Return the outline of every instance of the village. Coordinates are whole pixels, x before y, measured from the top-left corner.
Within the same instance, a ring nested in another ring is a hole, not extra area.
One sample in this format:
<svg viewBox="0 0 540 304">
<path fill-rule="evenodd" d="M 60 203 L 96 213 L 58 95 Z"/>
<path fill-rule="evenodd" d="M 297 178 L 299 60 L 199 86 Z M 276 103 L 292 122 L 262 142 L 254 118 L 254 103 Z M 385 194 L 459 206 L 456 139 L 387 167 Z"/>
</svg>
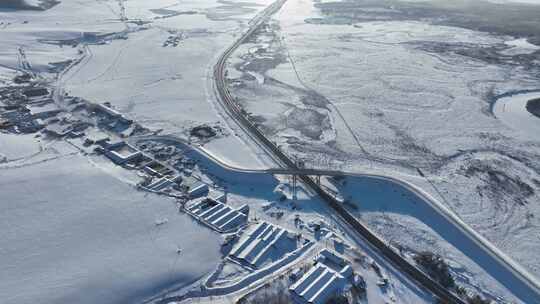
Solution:
<svg viewBox="0 0 540 304">
<path fill-rule="evenodd" d="M 99 155 L 125 170 L 136 172 L 140 179 L 135 190 L 174 198 L 179 212 L 200 223 L 202 229 L 209 229 L 222 236 L 222 261 L 214 272 L 207 277 L 199 288 L 182 295 L 180 299 L 235 295 L 238 303 L 361 303 L 368 298 L 368 285 L 391 301 L 395 300 L 389 281 L 377 263 L 342 238 L 341 233 L 324 221 L 305 218 L 297 211 L 302 209 L 288 190 L 287 181 L 278 181 L 274 176 L 264 176 L 265 183 L 276 188 L 256 190 L 270 192 L 274 200 L 262 205 L 252 205 L 249 201 L 230 194 L 227 185 L 235 172 L 221 173 L 194 147 L 180 140 L 165 139 L 119 112 L 108 102 L 94 103 L 66 94 L 59 97 L 45 83 L 36 84 L 31 77 L 18 77 L 12 86 L 4 87 L 0 92 L 2 104 L 0 108 L 0 132 L 14 134 L 34 134 L 35 138 L 44 141 L 66 141 L 85 155 Z M 197 126 L 190 131 L 193 145 L 203 142 L 220 132 L 211 126 Z M 156 226 L 168 224 L 165 219 L 155 222 Z M 284 213 L 287 209 L 295 213 L 284 217 Z M 177 247 L 177 254 L 182 255 L 182 247 Z M 232 184 L 243 184 L 244 180 L 240 179 Z M 255 181 L 252 187 L 261 187 Z"/>
</svg>

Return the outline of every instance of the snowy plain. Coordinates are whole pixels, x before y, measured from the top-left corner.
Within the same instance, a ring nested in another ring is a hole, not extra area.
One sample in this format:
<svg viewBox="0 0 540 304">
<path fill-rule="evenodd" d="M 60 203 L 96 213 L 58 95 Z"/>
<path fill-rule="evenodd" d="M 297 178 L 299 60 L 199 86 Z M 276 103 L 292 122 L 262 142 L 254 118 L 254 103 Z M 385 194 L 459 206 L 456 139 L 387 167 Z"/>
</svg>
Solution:
<svg viewBox="0 0 540 304">
<path fill-rule="evenodd" d="M 213 93 L 212 72 L 213 64 L 219 54 L 232 43 L 238 33 L 247 26 L 247 22 L 270 1 L 266 0 L 246 2 L 221 2 L 213 0 L 176 2 L 157 4 L 144 1 L 126 1 L 126 9 L 130 18 L 152 21 L 152 26 L 126 40 L 116 40 L 105 46 L 90 46 L 88 50 L 89 54 L 83 63 L 65 76 L 65 89 L 71 94 L 98 102 L 109 101 L 124 113 L 153 129 L 162 129 L 163 133 L 176 135 L 187 138 L 191 127 L 203 124 L 220 126 L 227 129 L 226 122 L 218 116 Z M 236 137 L 230 136 L 235 130 L 228 130 L 220 141 L 237 148 L 233 151 L 216 146 L 215 151 L 235 164 L 245 164 L 251 167 L 261 167 L 260 161 L 252 156 L 253 150 L 240 143 Z M 172 35 L 182 37 L 177 47 L 166 47 L 161 45 Z M 175 16 L 161 15 L 160 7 L 172 12 L 191 12 Z M 209 145 L 218 145 L 212 141 Z"/>
<path fill-rule="evenodd" d="M 376 9 L 359 8 L 353 14 L 354 2 L 345 2 L 341 12 L 339 2 L 288 1 L 271 24 L 237 52 L 231 61 L 230 82 L 239 101 L 249 114 L 281 148 L 304 161 L 307 167 L 338 169 L 343 171 L 381 174 L 405 180 L 428 192 L 476 230 L 534 274 L 538 275 L 539 227 L 538 189 L 540 174 L 538 133 L 534 131 L 539 124 L 538 119 L 527 113 L 531 132 L 509 125 L 497 117 L 498 98 L 538 89 L 538 66 L 535 60 L 517 61 L 523 57 L 538 58 L 537 47 L 523 38 L 447 25 L 441 22 L 403 17 L 393 11 L 397 20 L 390 20 L 381 12 L 383 21 L 377 21 Z M 426 218 L 421 213 L 403 214 L 397 197 L 385 203 L 377 199 L 377 194 L 356 194 L 351 200 L 360 203 L 360 216 L 378 233 L 412 249 L 437 251 L 452 263 L 458 280 L 473 289 L 488 291 L 494 297 L 512 298 L 511 292 L 521 293 L 510 284 L 503 287 L 492 278 L 475 265 L 463 256 L 470 248 L 452 242 L 451 237 L 425 224 Z M 359 187 L 374 183 L 368 178 Z M 531 302 L 526 294 L 518 301 Z M 489 61 L 488 56 L 501 59 Z M 490 112 L 495 103 L 495 114 Z"/>
<path fill-rule="evenodd" d="M 220 236 L 213 232 L 204 229 L 184 215 L 179 214 L 173 200 L 135 190 L 134 184 L 139 178 L 135 175 L 130 176 L 116 172 L 121 170 L 106 160 L 81 156 L 70 145 L 59 143 L 42 153 L 37 160 L 29 159 L 16 165 L 8 164 L 0 168 L 0 191 L 2 195 L 0 222 L 2 233 L 0 248 L 2 259 L 0 275 L 0 291 L 3 303 L 29 303 L 37 301 L 41 303 L 111 303 L 140 302 L 164 290 L 184 287 L 196 281 L 213 269 L 219 260 Z M 157 225 L 160 221 L 166 224 Z"/>
<path fill-rule="evenodd" d="M 180 289 L 193 283 L 215 268 L 221 256 L 219 252 L 221 237 L 193 222 L 188 216 L 179 214 L 174 200 L 137 191 L 134 185 L 140 181 L 138 177 L 123 172 L 107 161 L 86 157 L 66 143 L 46 142 L 32 135 L 14 135 L 2 133 L 0 137 L 2 223 L 0 293 L 4 303 L 28 303 L 36 300 L 41 303 L 112 303 L 141 302 L 162 292 Z M 219 120 L 206 96 L 206 73 L 212 61 L 231 41 L 247 20 L 263 6 L 256 3 L 222 5 L 216 1 L 194 1 L 178 6 L 177 1 L 126 1 L 126 11 L 135 19 L 134 23 L 122 22 L 119 1 L 64 1 L 46 11 L 0 9 L 0 48 L 1 84 L 7 84 L 21 70 L 20 53 L 22 49 L 34 73 L 47 82 L 56 82 L 60 95 L 65 88 L 94 103 L 108 101 L 126 112 L 138 102 L 140 113 L 152 114 L 141 118 L 136 112 L 128 113 L 152 127 L 161 126 L 168 120 L 169 133 L 187 130 L 195 124 L 212 124 Z M 189 39 L 177 48 L 162 47 L 170 32 L 184 33 Z M 224 151 L 239 160 L 259 164 L 248 149 L 241 154 L 242 146 L 236 143 L 237 149 Z M 137 87 L 148 91 L 151 97 L 132 94 Z M 123 58 L 118 48 L 123 49 L 129 57 Z M 72 65 L 67 74 L 59 71 Z M 83 67 L 93 67 L 93 73 L 86 71 Z M 147 26 L 155 19 L 155 27 Z M 147 55 L 146 60 L 140 60 L 142 54 Z M 214 22 L 205 17 L 220 19 Z M 107 81 L 114 86 L 105 87 Z M 147 120 L 155 117 L 156 123 Z M 232 19 L 238 14 L 244 17 Z"/>
<path fill-rule="evenodd" d="M 428 25 L 417 22 L 372 22 L 356 26 L 304 24 L 304 19 L 316 15 L 309 0 L 290 1 L 278 19 L 290 58 L 294 58 L 299 78 L 289 64 L 279 65 L 268 75 L 289 85 L 314 88 L 334 104 L 304 116 L 300 110 L 286 112 L 295 118 L 277 140 L 301 149 L 293 151 L 312 161 L 311 165 L 339 166 L 345 169 L 382 172 L 411 180 L 437 195 L 442 192 L 448 205 L 497 244 L 535 272 L 539 268 L 534 258 L 539 244 L 528 237 L 537 233 L 537 208 L 534 204 L 491 207 L 491 200 L 478 198 L 477 189 L 483 186 L 482 177 L 472 183 L 460 173 L 462 163 L 490 162 L 506 164 L 511 172 L 532 185 L 539 175 L 536 171 L 498 153 L 484 152 L 474 157 L 456 155 L 457 163 L 444 164 L 441 174 L 429 170 L 440 154 L 476 148 L 479 140 L 489 147 L 493 136 L 505 146 L 515 145 L 536 151 L 539 145 L 510 140 L 521 131 L 505 127 L 492 117 L 477 116 L 486 108 L 479 96 L 490 82 L 501 83 L 500 92 L 516 87 L 535 88 L 536 78 L 513 77 L 523 72 L 450 55 L 427 54 L 414 48 L 414 43 L 420 41 L 492 44 L 511 44 L 515 37 L 498 37 L 458 28 Z M 33 165 L 24 163 L 27 158 L 40 150 L 40 145 L 30 137 L 14 139 L 0 134 L 0 152 L 10 161 L 2 171 L 1 191 L 28 207 L 19 209 L 30 215 L 13 217 L 17 212 L 3 212 L 8 238 L 2 246 L 13 260 L 5 269 L 10 278 L 1 288 L 12 302 L 27 302 L 39 294 L 47 302 L 72 301 L 88 303 L 138 301 L 168 288 L 180 287 L 195 280 L 211 270 L 217 260 L 217 236 L 194 226 L 188 218 L 178 216 L 172 202 L 135 192 L 129 178 L 113 179 L 116 169 L 73 154 Z M 147 1 L 125 1 L 128 17 L 142 21 L 138 23 L 120 23 L 121 12 L 116 1 L 67 1 L 45 12 L 21 11 L 1 12 L 0 38 L 7 43 L 0 45 L 0 65 L 8 68 L 7 75 L 17 68 L 17 46 L 23 46 L 34 68 L 44 74 L 55 75 L 54 63 L 77 59 L 83 60 L 58 80 L 60 86 L 73 95 L 95 102 L 108 101 L 131 117 L 166 134 L 185 136 L 191 127 L 202 124 L 227 126 L 222 137 L 203 146 L 213 154 L 239 167 L 260 168 L 264 154 L 234 136 L 242 131 L 230 125 L 215 102 L 212 90 L 211 69 L 216 57 L 234 38 L 256 12 L 270 2 L 224 4 L 217 1 L 193 1 L 178 3 L 166 0 L 151 4 Z M 442 254 L 448 245 L 430 229 L 373 199 L 365 208 L 374 208 L 364 216 L 380 233 L 390 238 L 404 238 L 404 244 L 440 245 Z M 458 273 L 467 264 L 460 279 L 481 290 L 493 286 L 495 296 L 507 292 L 464 259 L 458 249 L 450 248 L 447 256 Z M 264 218 L 263 203 L 277 199 L 273 193 L 257 194 L 251 185 L 237 185 L 230 187 L 239 202 L 249 198 Z M 9 183 L 14 180 L 26 181 L 52 192 L 43 194 L 44 204 L 36 204 L 34 196 L 16 191 Z M 254 112 L 278 116 L 283 109 L 276 107 L 276 95 L 269 100 L 257 99 L 258 105 L 246 104 Z M 16 240 L 25 226 L 30 239 L 46 231 L 61 236 L 61 241 L 45 238 L 33 248 Z M 396 284 L 404 303 L 418 303 L 426 300 L 404 281 Z M 306 196 L 300 195 L 304 217 L 323 219 L 321 208 Z M 314 120 L 328 128 L 321 133 L 324 145 L 301 136 L 317 134 L 319 130 L 308 128 Z M 84 224 L 73 232 L 62 226 L 60 219 L 74 217 Z M 412 167 L 399 167 L 411 161 L 429 173 L 430 182 L 416 176 Z M 41 268 L 53 278 L 48 285 L 28 284 L 22 282 L 43 283 L 33 270 Z M 192 243 L 191 234 L 208 241 L 203 256 Z M 174 48 L 161 46 L 169 37 L 181 35 L 183 40 Z M 152 234 L 147 231 L 159 231 L 155 248 L 140 239 Z M 183 259 L 198 258 L 205 269 L 191 269 Z M 80 300 L 78 290 L 102 290 L 108 290 Z M 363 150 L 391 161 L 379 164 L 365 155 Z M 456 120 L 467 126 L 463 136 L 456 136 Z M 295 213 L 290 210 L 280 224 L 290 226 Z M 57 257 L 66 257 L 68 267 L 56 274 L 54 267 L 65 262 Z M 82 233 L 96 228 L 96 235 L 86 243 Z M 74 203 L 56 201 L 58 193 L 73 198 Z M 193 250 L 178 255 L 176 249 L 187 244 Z M 167 217 L 168 223 L 158 230 L 154 223 Z M 76 188 L 67 187 L 73 182 L 86 196 L 78 197 Z M 114 247 L 116 253 L 109 259 L 105 248 Z M 326 148 L 327 142 L 351 153 Z M 65 214 L 50 214 L 49 208 L 65 210 Z M 254 72 L 253 77 L 258 84 L 266 78 Z M 87 45 L 72 47 L 69 43 L 82 40 Z M 47 249 L 56 242 L 60 243 L 50 256 Z M 115 38 L 90 41 L 101 35 L 110 35 Z M 441 123 L 436 129 L 426 128 L 435 120 Z M 84 191 L 99 184 L 99 193 Z M 40 290 L 53 287 L 54 292 L 42 295 Z M 25 285 L 43 287 L 29 292 Z M 281 93 L 291 100 L 287 86 Z M 524 199 L 538 202 L 538 194 Z M 22 251 L 31 253 L 22 259 L 17 253 Z M 29 178 L 37 171 L 44 178 Z M 415 231 L 402 231 L 408 223 Z M 79 265 L 75 256 L 82 257 L 85 263 Z M 24 268 L 22 276 L 10 275 Z M 102 220 L 99 214 L 113 212 Z M 43 260 L 51 261 L 51 266 L 40 264 Z M 436 152 L 427 154 L 423 145 Z M 193 231 L 184 236 L 176 231 Z M 93 217 L 81 216 L 88 210 Z M 135 201 L 138 209 L 129 208 Z M 303 88 L 298 95 L 310 91 Z M 269 41 L 262 41 L 262 50 Z"/>
<path fill-rule="evenodd" d="M 225 131 L 223 141 L 230 141 L 235 150 L 215 148 L 216 152 L 239 165 L 243 163 L 251 167 L 262 167 L 255 150 L 242 144 L 234 134 L 241 133 L 239 129 L 230 129 L 231 124 L 219 114 L 212 86 L 212 67 L 219 54 L 232 43 L 237 35 L 247 27 L 247 22 L 270 1 L 266 0 L 221 3 L 215 0 L 177 2 L 168 0 L 152 1 L 125 1 L 125 14 L 134 21 L 122 22 L 119 1 L 65 1 L 46 11 L 20 10 L 7 9 L 0 11 L 1 20 L 0 33 L 3 42 L 0 46 L 0 66 L 4 78 L 20 70 L 18 56 L 21 46 L 34 70 L 54 78 L 59 70 L 56 66 L 73 64 L 73 68 L 66 69 L 58 81 L 62 90 L 93 102 L 109 102 L 131 117 L 154 129 L 187 138 L 191 127 L 204 124 L 221 126 Z M 170 36 L 181 38 L 177 46 L 163 46 Z"/>
</svg>

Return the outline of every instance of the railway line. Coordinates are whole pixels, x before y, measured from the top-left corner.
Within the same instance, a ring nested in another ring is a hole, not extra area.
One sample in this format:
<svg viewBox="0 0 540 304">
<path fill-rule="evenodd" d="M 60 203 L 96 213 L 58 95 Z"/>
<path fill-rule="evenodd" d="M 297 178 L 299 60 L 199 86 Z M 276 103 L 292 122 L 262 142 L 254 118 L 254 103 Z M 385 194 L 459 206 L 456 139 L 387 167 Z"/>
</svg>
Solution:
<svg viewBox="0 0 540 304">
<path fill-rule="evenodd" d="M 282 7 L 286 0 L 277 0 L 258 15 L 250 24 L 250 28 L 230 47 L 220 56 L 214 70 L 215 89 L 219 100 L 226 112 L 263 148 L 273 156 L 283 167 L 287 171 L 299 172 L 298 178 L 308 187 L 320 196 L 336 214 L 368 243 L 372 247 L 401 272 L 407 275 L 433 294 L 438 298 L 448 303 L 466 304 L 456 295 L 443 287 L 397 253 L 386 243 L 345 209 L 342 204 L 324 190 L 308 175 L 299 168 L 294 161 L 284 153 L 271 141 L 246 117 L 244 112 L 238 105 L 227 87 L 225 73 L 227 61 L 234 51 L 252 35 L 268 18 Z"/>
</svg>

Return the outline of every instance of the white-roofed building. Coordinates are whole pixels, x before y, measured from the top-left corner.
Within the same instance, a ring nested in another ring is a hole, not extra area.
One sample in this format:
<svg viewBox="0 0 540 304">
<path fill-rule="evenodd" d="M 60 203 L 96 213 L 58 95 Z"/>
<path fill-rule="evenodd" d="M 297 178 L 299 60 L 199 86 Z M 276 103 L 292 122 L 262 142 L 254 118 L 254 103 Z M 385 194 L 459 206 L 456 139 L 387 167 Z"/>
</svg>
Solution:
<svg viewBox="0 0 540 304">
<path fill-rule="evenodd" d="M 205 198 L 197 201 L 186 208 L 187 211 L 208 225 L 221 232 L 227 232 L 239 228 L 247 223 L 248 214 L 244 205 L 237 209 L 235 209 L 221 202 L 211 198 Z"/>
<path fill-rule="evenodd" d="M 351 266 L 342 258 L 327 249 L 323 249 L 316 258 L 317 264 L 294 284 L 289 288 L 292 297 L 295 302 L 303 304 L 324 304 L 333 296 L 343 292 L 348 280 L 353 274 Z M 326 265 L 325 261 L 330 263 Z"/>
<path fill-rule="evenodd" d="M 105 153 L 111 160 L 117 164 L 121 165 L 128 162 L 136 159 L 143 156 L 142 152 L 138 150 L 132 146 L 124 142 L 120 142 L 109 145 Z"/>
<path fill-rule="evenodd" d="M 231 258 L 254 268 L 259 268 L 268 262 L 273 262 L 282 258 L 286 253 L 294 251 L 297 247 L 297 241 L 295 236 L 290 234 L 288 231 L 276 225 L 271 224 L 267 222 L 262 222 L 255 226 L 243 234 L 238 242 L 232 249 L 230 253 Z"/>
<path fill-rule="evenodd" d="M 190 198 L 196 198 L 205 195 L 209 192 L 209 188 L 207 184 L 206 184 L 202 182 L 198 181 L 189 186 L 188 194 Z"/>
<path fill-rule="evenodd" d="M 154 181 L 153 181 L 147 186 L 146 187 L 151 190 L 156 191 L 161 191 L 176 184 L 177 184 L 183 180 L 180 176 L 177 176 L 173 178 L 169 178 L 165 177 L 159 178 Z"/>
<path fill-rule="evenodd" d="M 30 114 L 31 114 L 34 119 L 46 119 L 55 116 L 62 111 L 53 103 L 51 102 L 43 105 L 31 105 L 27 106 L 28 109 Z"/>
</svg>

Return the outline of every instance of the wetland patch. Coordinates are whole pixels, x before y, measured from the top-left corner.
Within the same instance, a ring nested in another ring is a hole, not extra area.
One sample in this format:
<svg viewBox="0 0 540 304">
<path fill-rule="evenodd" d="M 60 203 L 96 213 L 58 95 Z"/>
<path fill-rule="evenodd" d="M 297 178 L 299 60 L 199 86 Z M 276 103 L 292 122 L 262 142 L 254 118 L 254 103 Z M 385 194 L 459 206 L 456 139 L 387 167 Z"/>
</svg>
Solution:
<svg viewBox="0 0 540 304">
<path fill-rule="evenodd" d="M 450 1 L 440 0 L 416 2 L 409 2 L 394 0 L 357 0 L 353 1 L 315 3 L 315 7 L 319 8 L 324 17 L 318 20 L 307 20 L 311 23 L 334 23 L 339 24 L 372 21 L 390 20 L 399 21 L 426 21 L 436 25 L 443 25 L 459 27 L 479 31 L 519 37 L 526 37 L 529 43 L 540 45 L 540 17 L 540 6 L 529 4 L 499 4 L 486 1 L 474 0 L 462 0 Z"/>
</svg>

